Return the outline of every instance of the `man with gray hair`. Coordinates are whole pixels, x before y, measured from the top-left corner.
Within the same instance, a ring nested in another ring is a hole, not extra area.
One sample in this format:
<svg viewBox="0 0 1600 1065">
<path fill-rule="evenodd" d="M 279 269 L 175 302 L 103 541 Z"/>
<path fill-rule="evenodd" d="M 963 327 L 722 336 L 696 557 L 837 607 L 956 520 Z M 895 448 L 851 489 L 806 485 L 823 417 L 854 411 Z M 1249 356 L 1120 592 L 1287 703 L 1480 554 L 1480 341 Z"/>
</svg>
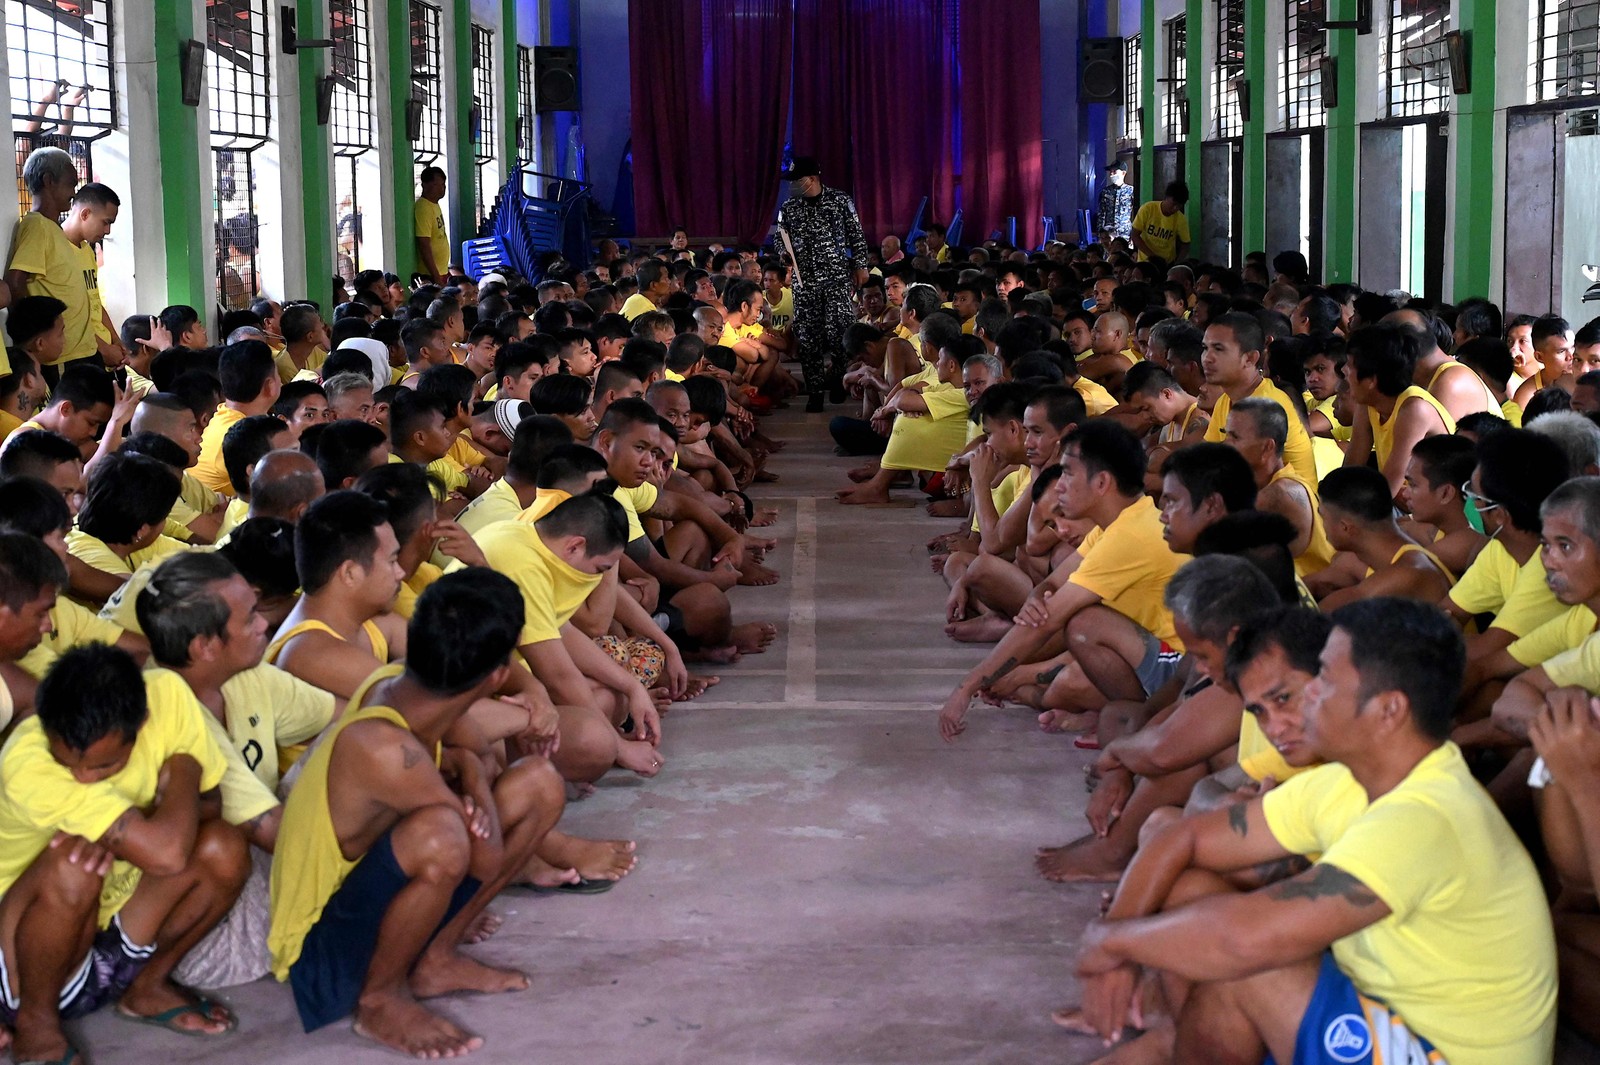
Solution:
<svg viewBox="0 0 1600 1065">
<path fill-rule="evenodd" d="M 70 155 L 60 148 L 46 147 L 31 152 L 23 166 L 23 180 L 32 201 L 32 210 L 20 220 L 14 233 L 5 273 L 5 305 L 31 295 L 52 297 L 67 305 L 63 315 L 66 331 L 62 355 L 55 365 L 42 368 L 49 383 L 55 385 L 61 364 L 96 355 L 95 326 L 85 275 L 85 254 L 92 268 L 95 256 L 92 247 L 80 247 L 67 237 L 58 219 L 67 211 L 77 187 L 78 173 Z M 9 373 L 9 361 L 0 355 L 0 362 Z"/>
<path fill-rule="evenodd" d="M 1529 431 L 1541 434 L 1556 443 L 1567 456 L 1569 473 L 1575 477 L 1593 475 L 1600 471 L 1600 427 L 1582 414 L 1571 411 L 1557 411 L 1541 415 L 1528 422 L 1526 427 Z"/>
</svg>

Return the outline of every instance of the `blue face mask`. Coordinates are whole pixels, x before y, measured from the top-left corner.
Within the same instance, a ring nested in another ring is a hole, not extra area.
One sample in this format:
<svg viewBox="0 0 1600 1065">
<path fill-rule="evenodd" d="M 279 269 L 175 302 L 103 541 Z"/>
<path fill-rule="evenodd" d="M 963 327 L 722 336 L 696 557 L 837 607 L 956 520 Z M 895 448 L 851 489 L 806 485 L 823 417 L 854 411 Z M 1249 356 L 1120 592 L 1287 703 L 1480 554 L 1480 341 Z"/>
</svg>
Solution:
<svg viewBox="0 0 1600 1065">
<path fill-rule="evenodd" d="M 1081 303 L 1082 309 L 1086 311 L 1093 311 L 1097 305 L 1097 301 L 1093 298 L 1083 299 Z"/>
</svg>

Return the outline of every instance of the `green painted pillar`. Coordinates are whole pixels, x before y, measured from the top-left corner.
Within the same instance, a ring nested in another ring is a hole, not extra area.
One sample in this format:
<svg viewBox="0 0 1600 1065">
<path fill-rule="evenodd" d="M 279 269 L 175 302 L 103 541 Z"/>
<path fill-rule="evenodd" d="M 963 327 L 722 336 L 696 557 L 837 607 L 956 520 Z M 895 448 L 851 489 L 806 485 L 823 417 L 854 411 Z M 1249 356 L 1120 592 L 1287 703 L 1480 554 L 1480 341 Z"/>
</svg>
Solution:
<svg viewBox="0 0 1600 1065">
<path fill-rule="evenodd" d="M 1456 138 L 1453 281 L 1450 300 L 1489 295 L 1494 214 L 1496 41 L 1496 0 L 1457 0 L 1453 14 L 1467 43 L 1470 92 L 1456 98 L 1455 134 Z"/>
<path fill-rule="evenodd" d="M 193 205 L 200 185 L 201 108 L 182 105 L 181 42 L 206 39 L 203 27 L 197 32 L 190 0 L 153 0 L 158 99 L 166 102 L 157 107 L 168 302 L 196 307 L 204 313 L 217 302 L 203 267 L 208 248 L 213 210 L 210 205 Z"/>
<path fill-rule="evenodd" d="M 519 93 L 518 42 L 515 0 L 502 0 L 500 37 L 501 43 L 501 66 L 500 91 L 505 102 L 505 125 L 501 132 L 500 153 L 504 174 L 508 176 L 518 159 L 517 131 L 522 117 L 519 111 L 521 101 Z"/>
<path fill-rule="evenodd" d="M 1159 101 L 1157 91 L 1158 31 L 1155 0 L 1141 0 L 1141 90 L 1142 104 L 1140 158 L 1140 198 L 1142 202 L 1155 198 L 1155 144 L 1161 130 Z"/>
<path fill-rule="evenodd" d="M 451 8 L 454 28 L 452 55 L 445 57 L 444 77 L 454 75 L 456 108 L 451 120 L 456 134 L 453 140 L 454 154 L 450 155 L 451 138 L 446 137 L 447 169 L 451 182 L 458 191 L 454 217 L 449 219 L 450 258 L 454 262 L 460 262 L 460 242 L 476 235 L 475 167 L 471 123 L 471 110 L 473 101 L 472 30 L 469 0 L 452 0 Z"/>
<path fill-rule="evenodd" d="M 1206 0 L 1186 0 L 1186 56 L 1185 91 L 1187 102 L 1187 122 L 1184 176 L 1190 191 L 1190 200 L 1185 209 L 1194 247 L 1198 247 L 1201 233 L 1203 198 L 1200 194 L 1202 186 L 1202 146 L 1207 134 L 1205 98 L 1203 81 L 1207 67 L 1202 46 Z"/>
<path fill-rule="evenodd" d="M 1244 124 L 1243 153 L 1243 210 L 1241 232 L 1241 256 L 1265 248 L 1265 209 L 1266 113 L 1271 97 L 1266 48 L 1267 0 L 1245 0 L 1246 47 L 1245 52 L 1245 82 L 1249 87 L 1250 117 Z"/>
<path fill-rule="evenodd" d="M 1354 30 L 1334 30 L 1327 33 L 1329 53 L 1333 63 L 1337 102 L 1328 112 L 1325 137 L 1324 280 L 1327 284 L 1353 282 L 1355 275 L 1356 237 L 1355 194 L 1358 181 L 1357 62 L 1358 38 Z M 1353 21 L 1356 15 L 1357 0 L 1330 0 L 1329 21 Z"/>
<path fill-rule="evenodd" d="M 317 124 L 317 82 L 327 71 L 328 49 L 301 49 L 296 54 L 299 97 L 301 169 L 297 176 L 301 191 L 305 246 L 305 260 L 308 291 L 318 293 L 326 290 L 328 281 L 335 273 L 335 240 L 331 207 L 332 193 L 331 152 L 327 127 Z M 331 36 L 327 0 L 299 0 L 297 11 L 297 32 L 308 39 L 325 39 Z"/>
<path fill-rule="evenodd" d="M 391 117 L 391 184 L 390 189 L 395 237 L 395 260 L 393 269 L 408 285 L 417 265 L 413 206 L 418 194 L 414 179 L 414 154 L 407 127 L 407 113 L 412 90 L 411 36 L 409 18 L 398 14 L 382 21 L 387 33 L 387 54 L 389 73 L 389 93 L 388 106 Z"/>
</svg>

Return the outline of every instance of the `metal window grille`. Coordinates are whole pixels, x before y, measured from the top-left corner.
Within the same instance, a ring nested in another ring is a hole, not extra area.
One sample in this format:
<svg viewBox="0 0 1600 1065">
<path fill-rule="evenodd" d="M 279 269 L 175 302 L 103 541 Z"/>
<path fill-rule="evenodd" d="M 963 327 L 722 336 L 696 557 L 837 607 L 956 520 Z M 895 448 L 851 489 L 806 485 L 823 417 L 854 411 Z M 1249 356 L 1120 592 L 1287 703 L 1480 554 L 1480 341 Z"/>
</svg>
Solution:
<svg viewBox="0 0 1600 1065">
<path fill-rule="evenodd" d="M 1142 72 L 1142 34 L 1134 34 L 1124 40 L 1124 68 L 1125 82 L 1124 105 L 1124 133 L 1127 140 L 1137 142 L 1141 140 L 1142 134 L 1143 83 Z"/>
<path fill-rule="evenodd" d="M 1283 53 L 1282 84 L 1286 126 L 1294 130 L 1325 125 L 1326 119 L 1321 88 L 1321 64 L 1326 54 L 1326 34 L 1322 27 L 1326 19 L 1326 0 L 1285 0 L 1284 12 L 1286 45 Z"/>
<path fill-rule="evenodd" d="M 419 172 L 422 168 L 437 163 L 443 152 L 443 130 L 441 15 L 437 5 L 417 0 L 411 0 L 410 9 L 412 66 L 412 96 L 421 106 L 420 134 L 413 146 L 413 156 Z"/>
<path fill-rule="evenodd" d="M 520 156 L 524 161 L 533 159 L 537 136 L 536 117 L 534 107 L 534 90 L 532 50 L 520 45 L 517 50 L 518 74 L 518 127 L 517 142 Z"/>
<path fill-rule="evenodd" d="M 1164 109 L 1165 140 L 1169 143 L 1182 142 L 1187 135 L 1188 119 L 1187 78 L 1187 15 L 1179 15 L 1164 23 L 1166 39 L 1166 67 Z"/>
<path fill-rule="evenodd" d="M 207 40 L 210 89 L 210 131 L 214 162 L 215 230 L 218 305 L 226 310 L 245 308 L 259 292 L 259 217 L 256 209 L 254 152 L 267 142 L 270 131 L 270 49 L 268 36 L 269 0 L 207 0 Z"/>
<path fill-rule="evenodd" d="M 493 44 L 493 30 L 473 23 L 471 30 L 473 73 L 473 99 L 471 111 L 471 131 L 474 159 L 475 200 L 477 219 L 480 230 L 488 211 L 488 199 L 498 190 L 485 188 L 486 179 L 493 179 L 487 172 L 497 157 L 496 91 Z"/>
<path fill-rule="evenodd" d="M 333 89 L 330 122 L 334 152 L 333 176 L 336 205 L 336 255 L 339 273 L 349 281 L 362 267 L 363 211 L 359 193 L 359 175 L 362 158 L 375 147 L 372 123 L 373 101 L 369 0 L 331 0 L 329 11 L 332 38 L 335 42 L 332 54 Z"/>
<path fill-rule="evenodd" d="M 1543 101 L 1591 97 L 1600 94 L 1600 0 L 1539 0 L 1534 33 L 1537 55 L 1534 77 L 1538 98 Z"/>
<path fill-rule="evenodd" d="M 1215 60 L 1211 94 L 1212 113 L 1214 117 L 1213 133 L 1216 138 L 1223 139 L 1242 136 L 1244 126 L 1237 90 L 1244 79 L 1245 33 L 1245 0 L 1214 0 L 1217 27 Z"/>
<path fill-rule="evenodd" d="M 82 182 L 92 180 L 91 143 L 117 126 L 117 101 L 113 71 L 113 9 L 110 0 L 79 0 L 70 4 L 46 0 L 9 0 L 4 6 L 9 58 L 11 102 L 17 163 L 19 211 L 25 215 L 33 205 L 19 177 L 27 156 L 38 147 L 61 147 L 72 155 Z"/>
<path fill-rule="evenodd" d="M 1387 115 L 1392 118 L 1420 117 L 1445 112 L 1451 91 L 1447 48 L 1443 36 L 1450 27 L 1450 0 L 1391 0 L 1389 30 L 1386 40 Z"/>
</svg>

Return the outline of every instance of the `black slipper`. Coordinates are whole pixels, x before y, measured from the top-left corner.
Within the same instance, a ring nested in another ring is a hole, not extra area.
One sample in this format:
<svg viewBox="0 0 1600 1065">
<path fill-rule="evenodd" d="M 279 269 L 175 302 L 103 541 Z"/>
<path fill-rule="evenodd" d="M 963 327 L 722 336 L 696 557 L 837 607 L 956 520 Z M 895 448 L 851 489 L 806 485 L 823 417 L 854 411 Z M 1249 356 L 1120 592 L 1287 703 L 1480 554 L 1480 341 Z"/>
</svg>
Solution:
<svg viewBox="0 0 1600 1065">
<path fill-rule="evenodd" d="M 580 877 L 577 882 L 548 887 L 533 885 L 524 885 L 535 895 L 569 894 L 584 895 L 595 895 L 609 892 L 618 881 L 602 879 L 591 880 Z"/>
</svg>

